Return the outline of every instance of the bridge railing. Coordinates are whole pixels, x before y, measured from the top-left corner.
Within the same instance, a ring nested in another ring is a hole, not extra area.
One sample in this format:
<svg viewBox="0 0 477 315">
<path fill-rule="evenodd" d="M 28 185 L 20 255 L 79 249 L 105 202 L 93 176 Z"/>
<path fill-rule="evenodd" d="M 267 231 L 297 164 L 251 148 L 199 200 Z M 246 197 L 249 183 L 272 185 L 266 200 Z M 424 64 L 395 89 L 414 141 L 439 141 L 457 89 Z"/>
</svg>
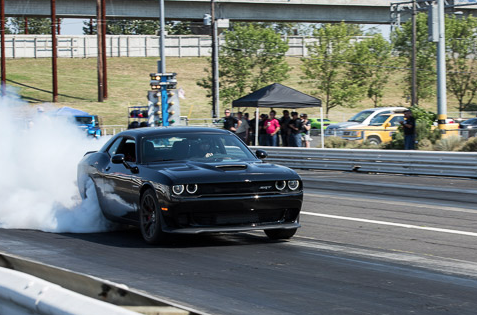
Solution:
<svg viewBox="0 0 477 315">
<path fill-rule="evenodd" d="M 346 149 L 321 149 L 299 148 L 269 147 L 251 147 L 252 151 L 259 148 L 267 151 L 268 155 L 266 161 L 277 164 L 299 169 L 336 170 L 384 173 L 395 173 L 404 174 L 449 176 L 477 178 L 477 152 L 448 152 L 388 150 Z"/>
</svg>

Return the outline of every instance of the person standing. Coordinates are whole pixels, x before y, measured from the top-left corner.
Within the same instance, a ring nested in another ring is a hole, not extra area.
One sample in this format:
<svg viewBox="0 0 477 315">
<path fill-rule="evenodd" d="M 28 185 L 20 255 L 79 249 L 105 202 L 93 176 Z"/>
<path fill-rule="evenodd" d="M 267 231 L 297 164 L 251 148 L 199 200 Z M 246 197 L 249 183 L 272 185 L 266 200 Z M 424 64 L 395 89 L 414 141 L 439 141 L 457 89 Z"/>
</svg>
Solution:
<svg viewBox="0 0 477 315">
<path fill-rule="evenodd" d="M 312 139 L 310 135 L 311 123 L 308 119 L 307 116 L 307 114 L 303 114 L 301 115 L 302 125 L 302 130 L 301 130 L 303 137 L 303 146 L 307 148 L 310 148 L 310 143 Z"/>
<path fill-rule="evenodd" d="M 224 125 L 224 129 L 228 130 L 235 133 L 238 126 L 238 121 L 235 117 L 231 116 L 230 108 L 225 110 Z"/>
<path fill-rule="evenodd" d="M 245 144 L 247 140 L 247 134 L 249 129 L 249 125 L 247 120 L 243 117 L 243 113 L 242 112 L 238 112 L 237 114 L 238 126 L 236 130 L 236 134 Z"/>
<path fill-rule="evenodd" d="M 264 114 L 262 114 L 260 115 L 259 124 L 259 145 L 262 146 L 266 146 L 267 144 L 267 135 L 265 127 L 265 123 L 268 119 L 268 115 Z"/>
<path fill-rule="evenodd" d="M 267 135 L 267 145 L 270 146 L 278 146 L 278 133 L 280 129 L 280 125 L 278 120 L 275 117 L 276 113 L 273 109 L 269 114 L 269 118 L 265 121 L 264 127 L 266 131 Z"/>
<path fill-rule="evenodd" d="M 289 145 L 292 147 L 301 147 L 302 144 L 301 139 L 301 130 L 302 124 L 301 120 L 298 116 L 298 112 L 292 112 L 291 115 L 292 117 L 289 124 L 290 132 L 289 141 Z"/>
<path fill-rule="evenodd" d="M 404 111 L 404 118 L 405 120 L 400 122 L 403 127 L 404 135 L 404 149 L 407 150 L 414 150 L 415 140 L 415 120 L 412 114 L 411 110 L 407 109 L 409 110 Z"/>
<path fill-rule="evenodd" d="M 280 125 L 280 132 L 282 141 L 282 145 L 285 147 L 289 147 L 289 136 L 290 132 L 289 125 L 291 120 L 290 115 L 288 110 L 283 110 L 283 115 L 280 119 L 279 121 Z"/>
</svg>

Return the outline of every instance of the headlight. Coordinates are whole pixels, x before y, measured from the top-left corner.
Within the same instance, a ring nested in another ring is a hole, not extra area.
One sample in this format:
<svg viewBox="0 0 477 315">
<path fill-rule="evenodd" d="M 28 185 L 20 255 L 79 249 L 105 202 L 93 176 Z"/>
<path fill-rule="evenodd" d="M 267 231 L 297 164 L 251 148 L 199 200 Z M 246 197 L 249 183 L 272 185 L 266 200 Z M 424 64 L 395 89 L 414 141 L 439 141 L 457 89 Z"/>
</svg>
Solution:
<svg viewBox="0 0 477 315">
<path fill-rule="evenodd" d="M 275 184 L 275 188 L 280 191 L 284 189 L 286 186 L 286 182 L 282 180 L 283 181 L 276 181 Z"/>
<path fill-rule="evenodd" d="M 360 136 L 360 131 L 350 131 L 349 134 L 349 136 L 356 137 Z"/>
<path fill-rule="evenodd" d="M 184 191 L 184 185 L 174 185 L 173 187 L 172 185 L 172 190 L 174 194 L 179 195 L 183 193 Z"/>
<path fill-rule="evenodd" d="M 196 193 L 198 189 L 198 185 L 196 184 L 189 184 L 186 186 L 186 190 L 189 194 L 193 194 Z"/>
<path fill-rule="evenodd" d="M 291 180 L 289 181 L 288 182 L 288 187 L 290 190 L 294 190 L 298 189 L 299 185 L 299 181 L 297 180 Z"/>
</svg>

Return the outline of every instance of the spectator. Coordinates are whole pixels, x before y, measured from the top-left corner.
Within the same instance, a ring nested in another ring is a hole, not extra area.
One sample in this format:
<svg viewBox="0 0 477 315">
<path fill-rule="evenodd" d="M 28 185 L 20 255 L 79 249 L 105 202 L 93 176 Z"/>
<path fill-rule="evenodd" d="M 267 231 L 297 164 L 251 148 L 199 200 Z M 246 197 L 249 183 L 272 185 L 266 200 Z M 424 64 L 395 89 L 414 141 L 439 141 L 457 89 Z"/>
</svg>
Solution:
<svg viewBox="0 0 477 315">
<path fill-rule="evenodd" d="M 279 121 L 280 125 L 280 132 L 283 146 L 288 147 L 289 145 L 289 140 L 290 130 L 289 125 L 291 120 L 290 115 L 288 110 L 283 110 L 283 116 L 281 117 Z"/>
<path fill-rule="evenodd" d="M 266 146 L 267 144 L 267 135 L 265 127 L 264 128 L 265 123 L 268 119 L 268 115 L 264 114 L 262 114 L 260 115 L 259 126 L 259 145 L 262 146 Z"/>
<path fill-rule="evenodd" d="M 307 114 L 301 114 L 300 117 L 301 117 L 302 125 L 302 129 L 301 129 L 303 140 L 303 146 L 307 148 L 310 148 L 310 143 L 312 139 L 310 135 L 311 123 L 308 119 Z"/>
<path fill-rule="evenodd" d="M 243 113 L 242 112 L 238 112 L 237 114 L 238 126 L 236 130 L 236 133 L 239 138 L 246 143 L 248 130 L 249 130 L 249 125 L 247 120 L 243 117 Z"/>
<path fill-rule="evenodd" d="M 412 114 L 411 110 L 408 110 L 404 111 L 404 118 L 405 120 L 400 122 L 403 127 L 404 135 L 404 141 L 405 139 L 404 148 L 406 150 L 414 150 L 415 140 L 415 120 Z"/>
<path fill-rule="evenodd" d="M 267 145 L 270 146 L 278 146 L 278 133 L 280 129 L 280 125 L 278 120 L 275 117 L 276 113 L 273 109 L 269 114 L 269 118 L 265 121 L 264 127 L 266 131 L 267 135 Z"/>
<path fill-rule="evenodd" d="M 290 131 L 289 144 L 292 147 L 301 147 L 302 143 L 301 138 L 301 130 L 302 124 L 301 120 L 298 116 L 298 112 L 292 112 L 291 115 L 292 117 L 289 124 Z"/>
<path fill-rule="evenodd" d="M 235 117 L 231 116 L 230 108 L 225 110 L 224 125 L 224 129 L 228 130 L 235 133 L 238 125 L 238 121 Z"/>
</svg>

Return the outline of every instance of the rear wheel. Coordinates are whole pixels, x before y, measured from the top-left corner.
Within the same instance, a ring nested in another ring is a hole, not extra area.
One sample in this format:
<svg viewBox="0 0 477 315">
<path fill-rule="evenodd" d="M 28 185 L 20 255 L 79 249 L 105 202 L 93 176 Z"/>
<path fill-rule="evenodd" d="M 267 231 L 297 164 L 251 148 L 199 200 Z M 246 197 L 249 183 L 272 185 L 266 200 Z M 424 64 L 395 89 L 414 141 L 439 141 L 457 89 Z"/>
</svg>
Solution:
<svg viewBox="0 0 477 315">
<path fill-rule="evenodd" d="M 298 228 L 293 228 L 295 229 L 278 229 L 264 230 L 264 231 L 268 238 L 273 240 L 284 239 L 288 239 L 292 237 L 296 233 L 297 229 Z"/>
<path fill-rule="evenodd" d="M 140 223 L 141 233 L 145 241 L 150 244 L 157 244 L 162 243 L 166 241 L 167 234 L 162 231 L 161 224 L 160 212 L 159 203 L 155 194 L 151 189 L 146 190 L 141 198 L 140 209 Z"/>
<path fill-rule="evenodd" d="M 381 142 L 380 138 L 376 137 L 371 137 L 367 138 L 367 140 L 370 144 L 379 145 Z"/>
</svg>

